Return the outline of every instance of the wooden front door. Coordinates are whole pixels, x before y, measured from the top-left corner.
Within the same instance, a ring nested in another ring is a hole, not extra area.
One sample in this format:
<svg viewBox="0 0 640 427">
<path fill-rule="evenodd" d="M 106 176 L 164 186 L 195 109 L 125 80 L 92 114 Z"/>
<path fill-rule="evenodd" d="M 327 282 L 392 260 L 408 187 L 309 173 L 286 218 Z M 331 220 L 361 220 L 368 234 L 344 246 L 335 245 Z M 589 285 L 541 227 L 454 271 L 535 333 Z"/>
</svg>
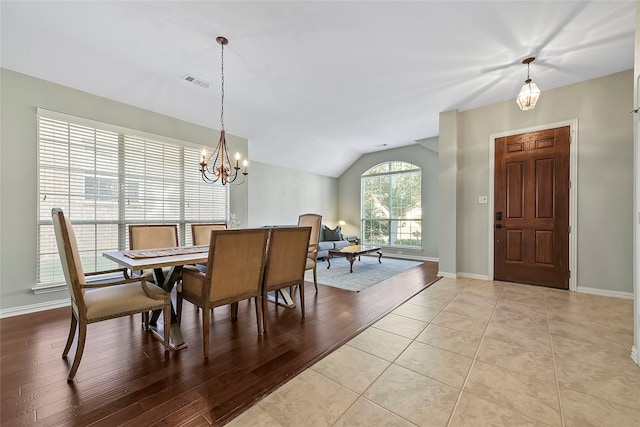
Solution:
<svg viewBox="0 0 640 427">
<path fill-rule="evenodd" d="M 498 280 L 518 282 L 568 289 L 569 269 L 569 162 L 570 127 L 558 128 L 499 138 L 495 140 L 494 249 L 494 278 Z"/>
</svg>

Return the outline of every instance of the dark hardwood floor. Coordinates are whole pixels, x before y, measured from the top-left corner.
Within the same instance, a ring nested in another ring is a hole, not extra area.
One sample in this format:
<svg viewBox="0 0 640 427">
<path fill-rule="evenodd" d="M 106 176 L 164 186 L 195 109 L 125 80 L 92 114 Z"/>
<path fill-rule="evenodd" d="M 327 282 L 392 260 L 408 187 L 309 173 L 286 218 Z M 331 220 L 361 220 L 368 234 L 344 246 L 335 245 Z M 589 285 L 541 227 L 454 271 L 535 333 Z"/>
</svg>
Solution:
<svg viewBox="0 0 640 427">
<path fill-rule="evenodd" d="M 0 362 L 1 413 L 0 423 L 4 426 L 30 425 L 57 426 L 121 425 L 134 426 L 159 425 L 177 426 L 223 425 L 274 389 L 341 345 L 437 279 L 437 263 L 426 263 L 357 293 L 321 285 L 316 295 L 312 283 L 306 282 L 306 316 L 302 319 L 299 308 L 290 309 L 269 304 L 269 331 L 261 337 L 257 335 L 253 303 L 241 302 L 237 321 L 229 319 L 229 307 L 216 308 L 212 319 L 210 356 L 207 361 L 202 356 L 201 315 L 186 301 L 183 310 L 182 331 L 189 348 L 164 354 L 161 342 L 142 330 L 139 316 L 131 316 L 89 325 L 85 351 L 74 383 L 67 383 L 68 363 L 60 357 L 69 331 L 70 309 L 66 308 L 7 318 L 0 320 L 1 357 Z M 70 351 L 70 362 L 75 351 L 75 344 Z"/>
</svg>

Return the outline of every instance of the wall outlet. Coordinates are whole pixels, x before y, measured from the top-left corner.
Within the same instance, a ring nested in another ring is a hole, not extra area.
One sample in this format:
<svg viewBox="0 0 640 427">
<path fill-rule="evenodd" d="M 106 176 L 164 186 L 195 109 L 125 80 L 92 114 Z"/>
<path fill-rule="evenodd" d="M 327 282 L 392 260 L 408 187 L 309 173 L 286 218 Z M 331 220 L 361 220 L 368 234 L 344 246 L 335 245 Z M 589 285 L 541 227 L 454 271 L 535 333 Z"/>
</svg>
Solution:
<svg viewBox="0 0 640 427">
<path fill-rule="evenodd" d="M 488 197 L 486 196 L 479 196 L 478 203 L 481 204 L 487 204 L 488 202 Z"/>
</svg>

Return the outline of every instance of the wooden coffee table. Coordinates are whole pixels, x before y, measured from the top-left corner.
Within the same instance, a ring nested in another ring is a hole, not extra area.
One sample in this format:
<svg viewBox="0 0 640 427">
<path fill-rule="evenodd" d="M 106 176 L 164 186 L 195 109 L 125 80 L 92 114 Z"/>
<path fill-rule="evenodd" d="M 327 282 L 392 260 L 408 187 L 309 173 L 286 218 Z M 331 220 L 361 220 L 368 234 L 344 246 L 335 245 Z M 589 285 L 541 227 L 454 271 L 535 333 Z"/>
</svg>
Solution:
<svg viewBox="0 0 640 427">
<path fill-rule="evenodd" d="M 378 253 L 378 259 L 380 264 L 382 255 L 381 248 L 382 247 L 370 245 L 352 245 L 343 248 L 337 249 L 330 249 L 326 258 L 328 265 L 327 269 L 331 268 L 330 267 L 330 258 L 337 256 L 346 257 L 350 264 L 350 273 L 354 272 L 353 271 L 353 264 L 357 256 L 360 261 L 360 256 L 365 254 L 374 252 Z"/>
</svg>

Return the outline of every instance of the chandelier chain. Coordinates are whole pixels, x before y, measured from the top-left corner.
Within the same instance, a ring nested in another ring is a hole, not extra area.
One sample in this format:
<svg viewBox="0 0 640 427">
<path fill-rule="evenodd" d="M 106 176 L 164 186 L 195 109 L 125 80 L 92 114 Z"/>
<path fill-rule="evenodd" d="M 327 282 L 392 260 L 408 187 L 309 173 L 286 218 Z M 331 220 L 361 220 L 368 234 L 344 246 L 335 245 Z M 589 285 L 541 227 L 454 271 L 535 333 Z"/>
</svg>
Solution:
<svg viewBox="0 0 640 427">
<path fill-rule="evenodd" d="M 221 128 L 224 129 L 224 98 L 225 94 L 224 89 L 224 44 L 221 44 L 222 48 L 221 49 L 221 114 L 220 116 Z"/>
</svg>

